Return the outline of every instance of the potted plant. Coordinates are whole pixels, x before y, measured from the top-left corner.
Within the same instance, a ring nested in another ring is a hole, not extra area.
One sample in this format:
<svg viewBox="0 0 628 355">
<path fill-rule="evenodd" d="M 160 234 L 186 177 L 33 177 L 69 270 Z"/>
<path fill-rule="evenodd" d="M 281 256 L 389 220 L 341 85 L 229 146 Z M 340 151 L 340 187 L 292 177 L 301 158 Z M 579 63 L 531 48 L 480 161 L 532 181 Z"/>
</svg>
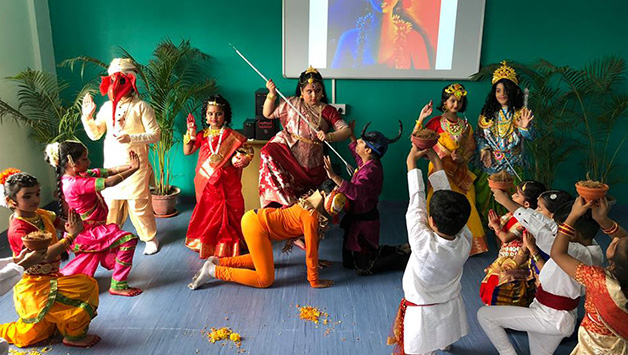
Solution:
<svg viewBox="0 0 628 355">
<path fill-rule="evenodd" d="M 81 103 L 80 99 L 87 92 L 96 92 L 94 85 L 86 85 L 76 97 L 71 101 L 64 100 L 62 94 L 70 85 L 59 79 L 53 74 L 39 70 L 27 69 L 14 76 L 6 79 L 16 82 L 18 86 L 17 96 L 19 105 L 16 109 L 0 98 L 0 118 L 9 117 L 17 122 L 28 126 L 32 129 L 31 138 L 42 145 L 70 139 L 77 139 L 75 135 L 77 129 L 80 125 L 81 109 Z"/>
<path fill-rule="evenodd" d="M 81 109 L 81 98 L 88 92 L 92 93 L 97 91 L 93 85 L 86 85 L 72 101 L 64 100 L 62 95 L 69 85 L 53 74 L 39 70 L 27 69 L 14 76 L 6 78 L 18 84 L 17 98 L 19 104 L 17 108 L 0 99 L 0 120 L 6 117 L 31 128 L 30 137 L 42 146 L 52 143 L 73 139 L 77 139 L 76 134 L 77 129 L 80 125 Z M 67 216 L 68 205 L 63 201 L 59 209 L 62 216 Z"/>
<path fill-rule="evenodd" d="M 586 180 L 577 181 L 575 185 L 577 193 L 580 197 L 584 198 L 586 202 L 597 200 L 604 197 L 609 190 L 609 186 L 603 182 L 594 180 L 590 178 L 589 174 L 587 172 Z"/>
<path fill-rule="evenodd" d="M 514 177 L 504 170 L 494 174 L 491 174 L 488 178 L 488 184 L 491 189 L 498 189 L 504 191 L 508 191 L 514 187 Z"/>
<path fill-rule="evenodd" d="M 180 189 L 170 184 L 172 173 L 172 149 L 180 140 L 179 136 L 175 137 L 174 132 L 175 121 L 182 114 L 186 115 L 198 109 L 204 99 L 217 91 L 215 79 L 210 78 L 207 69 L 208 55 L 191 46 L 189 40 L 183 40 L 177 45 L 167 38 L 158 43 L 153 52 L 153 57 L 144 65 L 139 62 L 127 51 L 121 48 L 124 56 L 133 59 L 137 66 L 139 82 L 143 88 L 144 100 L 152 105 L 161 132 L 159 142 L 151 145 L 151 161 L 155 178 L 155 185 L 153 189 L 153 205 L 156 216 L 170 216 L 176 214 L 174 207 Z M 62 65 L 72 68 L 76 63 L 80 63 L 84 66 L 89 63 L 99 65 L 106 71 L 106 64 L 93 58 L 82 56 L 64 61 Z"/>
<path fill-rule="evenodd" d="M 417 148 L 422 150 L 432 148 L 438 141 L 439 137 L 438 133 L 428 128 L 418 127 L 413 132 L 411 136 L 411 141 Z"/>
</svg>

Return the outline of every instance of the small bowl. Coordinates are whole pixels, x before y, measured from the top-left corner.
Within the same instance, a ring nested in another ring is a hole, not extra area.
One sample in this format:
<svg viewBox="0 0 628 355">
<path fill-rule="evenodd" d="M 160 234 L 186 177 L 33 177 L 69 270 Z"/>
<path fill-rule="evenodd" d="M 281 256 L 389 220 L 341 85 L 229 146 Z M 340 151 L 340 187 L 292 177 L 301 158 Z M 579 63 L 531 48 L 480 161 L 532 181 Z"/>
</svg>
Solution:
<svg viewBox="0 0 628 355">
<path fill-rule="evenodd" d="M 603 198 L 607 193 L 609 189 L 609 185 L 605 184 L 601 187 L 588 187 L 582 186 L 577 182 L 575 185 L 578 195 L 583 198 L 587 202 L 597 200 Z"/>
<path fill-rule="evenodd" d="M 43 239 L 29 239 L 30 234 L 23 237 L 22 238 L 23 245 L 28 249 L 31 250 L 40 250 L 47 249 L 50 244 L 52 240 L 52 235 L 48 233 L 44 233 L 45 238 Z M 37 233 L 39 232 L 34 232 Z"/>
<path fill-rule="evenodd" d="M 411 137 L 412 144 L 413 143 L 418 149 L 423 150 L 428 149 L 433 147 L 438 142 L 438 138 L 434 139 L 428 139 L 417 137 L 413 135 Z"/>
<path fill-rule="evenodd" d="M 489 179 L 488 178 L 488 182 L 489 188 L 494 189 L 498 189 L 504 191 L 508 191 L 514 187 L 514 184 L 512 180 L 504 181 L 496 181 Z"/>
</svg>

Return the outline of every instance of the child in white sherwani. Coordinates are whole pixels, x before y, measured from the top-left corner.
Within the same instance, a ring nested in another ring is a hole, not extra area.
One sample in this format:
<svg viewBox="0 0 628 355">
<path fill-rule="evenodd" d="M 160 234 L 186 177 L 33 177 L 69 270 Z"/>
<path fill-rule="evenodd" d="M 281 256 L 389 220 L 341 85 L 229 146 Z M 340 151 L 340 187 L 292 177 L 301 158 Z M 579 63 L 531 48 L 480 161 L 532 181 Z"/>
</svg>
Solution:
<svg viewBox="0 0 628 355">
<path fill-rule="evenodd" d="M 45 253 L 41 251 L 31 251 L 23 248 L 22 253 L 15 258 L 11 257 L 0 259 L 0 296 L 5 294 L 19 282 L 23 276 L 24 270 L 42 261 Z M 9 351 L 9 345 L 5 339 L 0 338 L 0 355 L 6 355 Z"/>
<path fill-rule="evenodd" d="M 461 279 L 464 265 L 468 257 L 471 247 L 472 234 L 466 226 L 471 210 L 470 204 L 464 195 L 452 191 L 438 155 L 431 149 L 422 151 L 413 146 L 407 158 L 409 196 L 410 200 L 406 216 L 409 242 L 412 252 L 403 277 L 404 298 L 393 326 L 393 337 L 389 338 L 389 344 L 397 344 L 396 352 L 402 354 L 434 354 L 436 350 L 446 348 L 468 333 L 468 324 L 464 305 L 461 295 Z M 429 180 L 435 192 L 430 202 L 430 213 L 427 212 L 426 193 L 421 170 L 417 169 L 417 160 L 426 155 L 434 166 L 434 173 L 429 176 Z"/>
</svg>

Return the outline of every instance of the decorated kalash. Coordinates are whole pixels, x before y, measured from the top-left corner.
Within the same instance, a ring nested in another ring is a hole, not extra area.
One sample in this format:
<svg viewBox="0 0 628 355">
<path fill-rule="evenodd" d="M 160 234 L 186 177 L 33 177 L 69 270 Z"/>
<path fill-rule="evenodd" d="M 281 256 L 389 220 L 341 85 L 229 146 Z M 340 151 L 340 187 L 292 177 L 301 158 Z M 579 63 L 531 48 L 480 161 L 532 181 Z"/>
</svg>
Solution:
<svg viewBox="0 0 628 355">
<path fill-rule="evenodd" d="M 488 175 L 505 171 L 514 176 L 516 185 L 523 180 L 523 169 L 526 162 L 524 158 L 524 141 L 534 139 L 533 112 L 524 106 L 524 93 L 518 85 L 519 82 L 515 70 L 504 61 L 501 66 L 494 72 L 492 80 L 493 85 L 480 114 L 478 121 L 478 128 L 475 133 L 477 151 L 475 164 L 479 174 L 475 182 L 477 207 L 485 221 L 490 209 L 497 210 L 501 216 L 506 213 L 493 199 L 488 183 Z"/>
</svg>

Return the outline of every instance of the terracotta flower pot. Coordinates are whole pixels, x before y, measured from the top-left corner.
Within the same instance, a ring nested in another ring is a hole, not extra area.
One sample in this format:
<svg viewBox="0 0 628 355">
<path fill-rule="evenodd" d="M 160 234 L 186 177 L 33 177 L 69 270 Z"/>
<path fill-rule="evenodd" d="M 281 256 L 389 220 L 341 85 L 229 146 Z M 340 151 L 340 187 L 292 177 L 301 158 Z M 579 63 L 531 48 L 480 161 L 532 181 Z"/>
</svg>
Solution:
<svg viewBox="0 0 628 355">
<path fill-rule="evenodd" d="M 158 195 L 154 194 L 154 191 L 151 187 L 152 204 L 155 216 L 159 218 L 166 218 L 170 217 L 175 216 L 178 212 L 175 207 L 177 202 L 178 197 L 181 191 L 177 186 L 171 186 L 171 192 L 166 195 Z"/>
<path fill-rule="evenodd" d="M 586 202 L 597 200 L 603 197 L 608 193 L 609 187 L 606 183 L 599 187 L 590 187 L 582 186 L 579 181 L 575 185 L 577 192 L 580 197 L 584 198 Z"/>
<path fill-rule="evenodd" d="M 411 142 L 421 150 L 426 150 L 424 149 L 432 148 L 438 142 L 438 138 L 434 139 L 428 139 L 417 137 L 413 135 L 411 137 Z"/>
<path fill-rule="evenodd" d="M 489 188 L 494 189 L 498 189 L 504 191 L 508 191 L 514 187 L 514 184 L 512 180 L 502 181 L 496 181 L 489 179 L 488 178 L 488 182 Z"/>
</svg>

